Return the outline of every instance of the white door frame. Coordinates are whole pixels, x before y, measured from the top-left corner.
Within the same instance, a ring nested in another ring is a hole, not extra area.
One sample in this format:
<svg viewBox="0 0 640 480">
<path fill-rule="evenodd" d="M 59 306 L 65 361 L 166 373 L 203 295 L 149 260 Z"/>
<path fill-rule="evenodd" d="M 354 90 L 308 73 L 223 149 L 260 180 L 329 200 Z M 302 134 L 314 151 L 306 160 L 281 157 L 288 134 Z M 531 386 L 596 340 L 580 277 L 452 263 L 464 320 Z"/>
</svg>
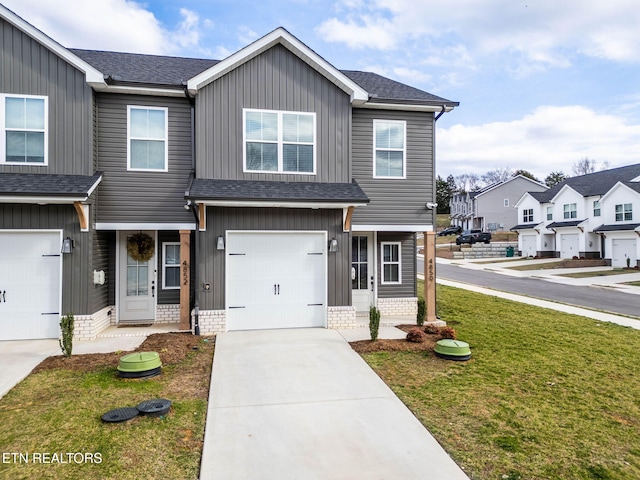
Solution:
<svg viewBox="0 0 640 480">
<path fill-rule="evenodd" d="M 142 231 L 147 233 L 151 233 L 154 240 L 155 250 L 154 256 L 149 265 L 153 270 L 151 277 L 154 283 L 155 289 L 155 293 L 153 297 L 153 320 L 155 321 L 157 306 L 157 300 L 159 288 L 157 284 L 158 252 L 157 231 L 133 230 L 116 230 L 116 286 L 115 284 L 116 291 L 115 297 L 116 309 L 116 325 L 120 324 L 120 318 L 122 302 L 120 301 L 121 293 L 121 267 L 122 269 L 121 259 L 122 249 L 126 249 L 126 245 L 123 245 L 122 238 L 128 234 Z"/>
<path fill-rule="evenodd" d="M 367 288 L 370 297 L 369 302 L 371 306 L 377 306 L 377 289 L 378 285 L 377 276 L 377 257 L 378 249 L 377 232 L 371 232 L 359 231 L 352 233 L 352 236 L 366 236 L 368 240 L 367 243 L 367 255 L 368 271 Z M 353 295 L 354 291 L 352 287 L 352 304 L 354 304 Z M 371 288 L 371 283 L 373 283 L 373 288 Z M 351 258 L 349 263 L 351 265 Z"/>
</svg>

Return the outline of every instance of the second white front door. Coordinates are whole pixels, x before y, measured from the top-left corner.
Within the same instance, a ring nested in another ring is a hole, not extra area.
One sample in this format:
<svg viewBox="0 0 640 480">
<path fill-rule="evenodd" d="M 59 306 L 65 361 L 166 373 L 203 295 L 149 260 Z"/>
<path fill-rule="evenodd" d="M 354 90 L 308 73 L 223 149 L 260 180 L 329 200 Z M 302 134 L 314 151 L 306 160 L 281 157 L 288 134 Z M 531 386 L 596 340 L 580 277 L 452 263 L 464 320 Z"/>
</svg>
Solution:
<svg viewBox="0 0 640 480">
<path fill-rule="evenodd" d="M 374 277 L 373 260 L 373 241 L 372 234 L 352 235 L 352 259 L 351 268 L 352 290 L 352 302 L 357 312 L 368 312 L 371 305 L 373 305 L 373 281 Z"/>
<path fill-rule="evenodd" d="M 118 319 L 119 323 L 132 323 L 151 322 L 155 321 L 156 297 L 157 292 L 156 283 L 156 260 L 157 244 L 155 232 L 151 231 L 135 232 L 129 232 L 121 231 L 120 235 L 119 274 L 119 288 Z M 136 261 L 127 252 L 127 242 L 136 233 L 143 233 L 149 235 L 153 240 L 154 246 L 154 255 L 148 261 Z"/>
</svg>

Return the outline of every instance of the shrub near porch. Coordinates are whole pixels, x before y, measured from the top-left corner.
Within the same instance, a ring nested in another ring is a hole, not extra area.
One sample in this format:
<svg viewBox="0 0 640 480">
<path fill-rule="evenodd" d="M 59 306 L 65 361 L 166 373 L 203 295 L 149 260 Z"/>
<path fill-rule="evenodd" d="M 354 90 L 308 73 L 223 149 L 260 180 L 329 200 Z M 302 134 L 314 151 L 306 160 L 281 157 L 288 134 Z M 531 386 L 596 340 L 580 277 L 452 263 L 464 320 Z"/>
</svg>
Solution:
<svg viewBox="0 0 640 480">
<path fill-rule="evenodd" d="M 473 479 L 640 479 L 640 383 L 636 380 L 640 367 L 640 331 L 438 285 L 438 315 L 456 329 L 459 338 L 470 343 L 473 356 L 470 362 L 448 362 L 422 352 L 382 352 L 362 355 Z"/>
</svg>

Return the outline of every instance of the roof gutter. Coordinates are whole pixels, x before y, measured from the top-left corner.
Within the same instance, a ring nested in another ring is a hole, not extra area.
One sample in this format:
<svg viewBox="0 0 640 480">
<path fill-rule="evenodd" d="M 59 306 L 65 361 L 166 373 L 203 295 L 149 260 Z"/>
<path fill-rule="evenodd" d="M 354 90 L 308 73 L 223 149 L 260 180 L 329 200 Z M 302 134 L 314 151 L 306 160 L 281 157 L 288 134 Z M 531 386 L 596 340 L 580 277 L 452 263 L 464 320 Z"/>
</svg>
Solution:
<svg viewBox="0 0 640 480">
<path fill-rule="evenodd" d="M 444 114 L 446 110 L 446 106 L 444 105 L 442 105 L 440 113 L 434 118 L 434 123 Z"/>
</svg>

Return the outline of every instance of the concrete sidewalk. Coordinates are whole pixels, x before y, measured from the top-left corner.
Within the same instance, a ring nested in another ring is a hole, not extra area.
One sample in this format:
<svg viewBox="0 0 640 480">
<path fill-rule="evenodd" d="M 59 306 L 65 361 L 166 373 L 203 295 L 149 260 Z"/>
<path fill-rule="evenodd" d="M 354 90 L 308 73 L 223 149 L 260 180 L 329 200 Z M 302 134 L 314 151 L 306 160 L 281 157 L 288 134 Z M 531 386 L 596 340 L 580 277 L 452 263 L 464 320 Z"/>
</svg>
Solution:
<svg viewBox="0 0 640 480">
<path fill-rule="evenodd" d="M 315 480 L 370 478 L 407 480 L 414 479 L 446 480 L 467 479 L 465 474 L 397 397 L 353 350 L 337 331 L 322 329 L 226 332 L 217 337 L 200 478 L 204 480 L 216 479 Z"/>
</svg>

